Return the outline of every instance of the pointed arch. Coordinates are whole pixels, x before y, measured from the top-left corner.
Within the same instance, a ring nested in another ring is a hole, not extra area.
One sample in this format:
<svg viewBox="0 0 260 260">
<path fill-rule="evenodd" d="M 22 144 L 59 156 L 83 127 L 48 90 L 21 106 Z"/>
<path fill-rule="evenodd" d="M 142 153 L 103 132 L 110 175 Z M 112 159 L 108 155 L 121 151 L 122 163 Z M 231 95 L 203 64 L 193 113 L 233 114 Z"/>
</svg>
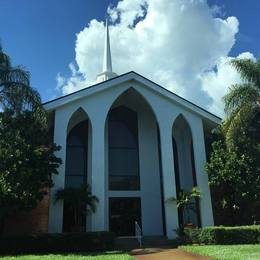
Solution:
<svg viewBox="0 0 260 260">
<path fill-rule="evenodd" d="M 76 111 L 73 112 L 68 122 L 67 128 L 66 151 L 65 176 L 65 188 L 78 188 L 88 183 L 88 168 L 89 140 L 89 136 L 90 122 L 87 114 L 83 108 L 79 107 Z M 76 231 L 86 231 L 86 216 L 82 213 L 80 212 L 77 221 L 74 217 L 74 212 L 70 204 L 65 199 L 63 209 L 63 232 L 74 232 L 76 228 L 80 230 Z M 86 205 L 81 205 L 82 209 L 77 209 L 81 212 L 85 210 Z"/>
<path fill-rule="evenodd" d="M 135 94 L 137 98 L 138 96 L 139 101 L 140 101 L 144 102 L 151 111 L 153 114 L 157 122 L 157 116 L 152 106 L 145 96 L 135 87 L 133 86 L 131 86 L 124 90 L 116 96 L 112 102 L 111 101 L 110 107 L 107 112 L 106 119 L 108 116 L 109 112 L 113 107 L 117 106 L 121 99 L 128 96 L 128 95 L 132 95 Z"/>
<path fill-rule="evenodd" d="M 85 120 L 89 120 L 90 122 L 89 117 L 86 111 L 81 107 L 80 107 L 78 108 L 73 112 L 72 113 L 68 122 L 67 129 L 67 136 L 70 133 L 71 129 L 79 123 Z"/>
<path fill-rule="evenodd" d="M 173 124 L 172 129 L 172 136 L 173 150 L 175 157 L 174 165 L 175 169 L 175 175 L 177 188 L 177 192 L 182 190 L 190 192 L 193 187 L 197 186 L 194 158 L 193 139 L 192 130 L 188 121 L 183 114 L 179 114 L 176 118 Z M 198 201 L 194 201 L 194 210 L 187 210 L 183 212 L 179 212 L 179 222 L 184 225 L 191 222 L 197 226 L 200 226 L 199 206 Z"/>
<path fill-rule="evenodd" d="M 163 214 L 164 213 L 160 171 L 159 154 L 158 129 L 156 116 L 151 105 L 143 95 L 135 87 L 131 86 L 119 94 L 114 100 L 111 105 L 106 119 L 106 123 L 108 131 L 108 183 L 109 189 L 116 193 L 117 190 L 126 191 L 130 195 L 132 191 L 136 200 L 136 206 L 139 202 L 141 206 L 134 209 L 138 210 L 129 214 L 134 216 L 145 233 L 154 232 L 159 235 L 163 235 L 163 225 L 164 219 Z M 134 235 L 134 225 L 129 222 L 127 226 L 130 230 L 125 230 L 125 224 L 129 220 L 122 220 L 122 226 L 117 229 L 113 219 L 110 216 L 109 220 L 110 230 L 118 233 L 118 235 Z M 109 204 L 110 214 L 114 212 L 118 206 L 114 207 L 113 198 L 109 198 Z M 153 196 L 154 207 L 148 207 L 151 197 Z M 127 202 L 128 198 L 124 198 L 122 205 Z M 151 226 L 152 222 L 157 223 L 157 227 Z M 124 231 L 120 234 L 120 228 Z"/>
</svg>

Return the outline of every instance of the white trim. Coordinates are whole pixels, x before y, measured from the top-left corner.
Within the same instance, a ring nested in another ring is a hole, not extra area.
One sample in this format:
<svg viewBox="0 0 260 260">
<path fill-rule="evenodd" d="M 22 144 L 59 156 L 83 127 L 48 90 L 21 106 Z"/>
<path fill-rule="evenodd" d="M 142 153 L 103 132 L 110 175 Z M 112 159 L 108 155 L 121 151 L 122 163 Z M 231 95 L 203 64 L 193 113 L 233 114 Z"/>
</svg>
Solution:
<svg viewBox="0 0 260 260">
<path fill-rule="evenodd" d="M 44 103 L 44 107 L 47 111 L 51 111 L 56 109 L 61 106 L 65 105 L 69 103 L 97 93 L 120 84 L 134 81 L 138 83 L 144 87 L 154 91 L 161 96 L 168 99 L 197 114 L 212 121 L 217 124 L 221 124 L 221 119 L 200 107 L 171 92 L 157 84 L 136 73 L 132 71 L 130 72 L 112 79 L 86 88 L 66 96 Z"/>
</svg>

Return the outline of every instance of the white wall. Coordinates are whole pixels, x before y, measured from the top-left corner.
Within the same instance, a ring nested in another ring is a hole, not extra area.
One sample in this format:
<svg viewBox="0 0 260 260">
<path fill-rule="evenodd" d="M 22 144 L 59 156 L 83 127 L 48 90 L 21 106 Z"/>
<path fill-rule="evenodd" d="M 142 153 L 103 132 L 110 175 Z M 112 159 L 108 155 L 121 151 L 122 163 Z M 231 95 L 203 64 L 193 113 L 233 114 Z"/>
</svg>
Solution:
<svg viewBox="0 0 260 260">
<path fill-rule="evenodd" d="M 158 138 L 156 120 L 150 111 L 145 111 L 139 114 L 139 150 L 140 170 L 141 192 L 142 216 L 142 223 L 143 231 L 144 235 L 163 235 L 163 226 L 161 198 L 160 175 L 159 159 L 158 148 Z"/>
<path fill-rule="evenodd" d="M 129 81 L 98 92 L 82 98 L 78 93 L 78 99 L 72 101 L 57 108 L 55 112 L 55 117 L 54 140 L 57 144 L 62 146 L 62 150 L 56 154 L 62 158 L 65 164 L 67 125 L 71 116 L 80 106 L 86 112 L 91 123 L 92 128 L 91 143 L 91 150 L 89 175 L 93 193 L 100 199 L 96 213 L 92 215 L 91 224 L 91 230 L 95 231 L 108 229 L 108 217 L 107 182 L 106 178 L 107 174 L 105 126 L 108 112 L 115 100 L 125 91 L 131 87 L 135 88 L 146 100 L 152 109 L 158 124 L 160 132 L 163 185 L 166 228 L 167 235 L 170 239 L 176 235 L 174 231 L 178 226 L 177 210 L 175 203 L 167 202 L 170 197 L 176 197 L 176 192 L 174 172 L 174 155 L 172 149 L 172 130 L 173 122 L 180 113 L 184 115 L 191 127 L 193 138 L 197 138 L 194 144 L 196 171 L 198 184 L 202 189 L 204 198 L 201 203 L 202 217 L 202 221 L 203 225 L 213 225 L 212 213 L 209 189 L 207 182 L 207 177 L 204 172 L 205 152 L 202 123 L 202 119 L 196 114 L 155 91 L 149 86 L 137 83 L 138 82 Z M 149 150 L 157 144 L 154 120 L 144 117 L 142 118 L 147 120 L 145 124 L 139 123 L 141 133 L 145 133 L 141 139 L 142 161 L 140 165 L 142 171 L 141 175 L 142 199 L 145 203 L 144 209 L 142 209 L 143 219 L 146 219 L 144 227 L 147 232 L 159 234 L 161 230 L 160 215 L 160 200 L 157 196 L 159 188 L 158 174 L 157 171 L 159 167 L 157 161 L 158 151 Z M 57 189 L 64 187 L 65 168 L 63 164 L 59 169 L 59 175 L 53 177 L 55 185 L 51 191 L 51 200 L 49 214 L 49 232 L 61 232 L 62 222 L 62 203 L 54 204 L 54 195 Z M 156 227 L 152 228 L 152 224 L 157 220 Z M 156 211 L 158 214 L 152 215 L 151 213 Z M 148 199 L 152 195 L 153 199 Z M 151 204 L 148 208 L 147 203 Z M 153 207 L 154 202 L 157 206 Z M 154 189 L 152 193 L 152 186 Z"/>
</svg>

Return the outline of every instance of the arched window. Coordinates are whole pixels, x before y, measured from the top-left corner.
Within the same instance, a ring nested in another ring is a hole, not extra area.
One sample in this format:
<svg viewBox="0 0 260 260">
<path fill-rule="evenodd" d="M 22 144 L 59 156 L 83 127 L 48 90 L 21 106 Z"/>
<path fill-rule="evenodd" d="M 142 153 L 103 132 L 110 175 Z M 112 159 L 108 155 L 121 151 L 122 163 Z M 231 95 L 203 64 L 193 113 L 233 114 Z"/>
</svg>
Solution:
<svg viewBox="0 0 260 260">
<path fill-rule="evenodd" d="M 72 128 L 67 136 L 66 157 L 65 182 L 65 187 L 70 187 L 77 188 L 84 184 L 87 184 L 87 158 L 88 136 L 88 120 L 84 120 Z M 86 227 L 86 217 L 83 213 L 85 209 L 79 210 L 82 214 L 78 216 L 80 220 L 80 227 L 76 225 L 75 218 L 75 214 L 74 209 L 70 203 L 68 203 L 64 199 L 63 222 L 63 232 L 74 232 L 85 231 Z M 86 207 L 83 204 L 82 207 Z"/>
<path fill-rule="evenodd" d="M 173 144 L 174 162 L 175 176 L 177 197 L 181 190 L 182 191 L 190 192 L 194 186 L 197 186 L 194 158 L 192 136 L 191 131 L 189 126 L 185 118 L 180 114 L 175 121 L 173 127 L 173 136 L 172 140 Z M 191 201 L 191 205 L 183 210 L 178 210 L 179 225 L 181 226 L 191 223 L 196 226 L 200 226 L 199 202 L 196 198 Z"/>
<path fill-rule="evenodd" d="M 138 142 L 138 126 L 137 113 L 124 106 L 120 106 L 111 110 L 109 113 L 108 127 L 109 131 L 109 190 L 140 190 L 139 171 L 139 165 Z"/>
<path fill-rule="evenodd" d="M 65 187 L 78 187 L 85 183 L 86 183 L 87 173 L 87 154 L 88 122 L 89 121 L 85 120 L 75 126 L 70 132 L 67 138 L 66 159 L 66 170 Z"/>
</svg>

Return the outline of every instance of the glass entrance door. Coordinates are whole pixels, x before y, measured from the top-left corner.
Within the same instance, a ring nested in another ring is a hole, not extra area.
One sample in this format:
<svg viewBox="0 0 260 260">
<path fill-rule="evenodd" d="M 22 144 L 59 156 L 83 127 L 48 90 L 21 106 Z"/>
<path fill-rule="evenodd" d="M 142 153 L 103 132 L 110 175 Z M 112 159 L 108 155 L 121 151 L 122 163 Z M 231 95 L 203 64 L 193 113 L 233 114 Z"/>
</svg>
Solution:
<svg viewBox="0 0 260 260">
<path fill-rule="evenodd" d="M 136 220 L 141 227 L 141 203 L 140 198 L 110 198 L 109 201 L 109 229 L 117 235 L 120 236 L 134 236 L 135 234 L 135 222 Z"/>
</svg>

